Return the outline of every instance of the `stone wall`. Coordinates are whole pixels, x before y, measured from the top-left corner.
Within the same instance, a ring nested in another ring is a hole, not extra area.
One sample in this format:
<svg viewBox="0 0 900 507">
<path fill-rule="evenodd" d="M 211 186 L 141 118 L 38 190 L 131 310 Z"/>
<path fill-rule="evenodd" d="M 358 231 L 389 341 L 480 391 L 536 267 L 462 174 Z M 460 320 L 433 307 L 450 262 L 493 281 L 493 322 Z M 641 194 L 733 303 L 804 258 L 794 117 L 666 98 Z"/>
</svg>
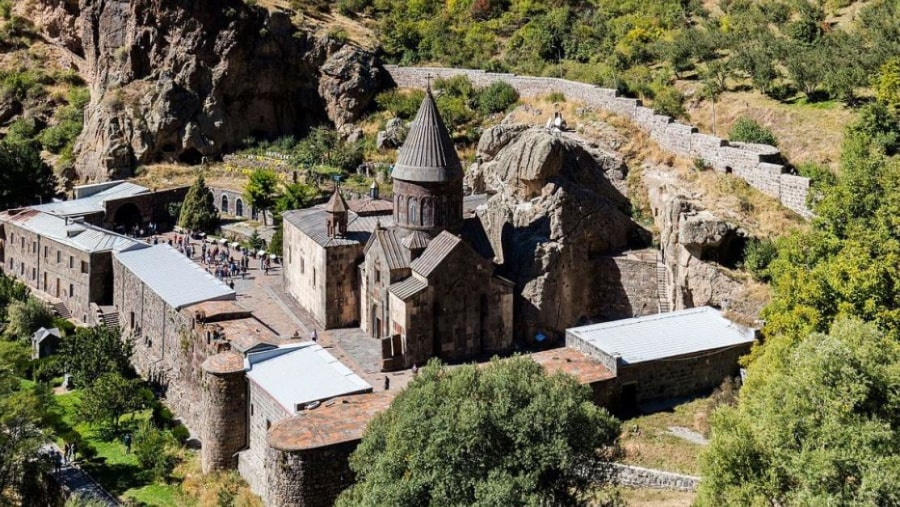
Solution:
<svg viewBox="0 0 900 507">
<path fill-rule="evenodd" d="M 616 484 L 630 487 L 684 491 L 696 491 L 700 482 L 700 478 L 676 473 L 616 463 L 603 463 L 603 467 L 610 467 Z"/>
<path fill-rule="evenodd" d="M 183 186 L 130 196 L 117 199 L 112 199 L 104 202 L 105 212 L 101 226 L 110 230 L 115 230 L 118 226 L 123 225 L 127 217 L 136 210 L 139 214 L 141 222 L 145 224 L 151 221 L 156 223 L 160 231 L 171 230 L 178 218 L 169 215 L 168 208 L 171 203 L 183 201 L 190 187 Z"/>
<path fill-rule="evenodd" d="M 284 451 L 269 447 L 266 453 L 266 466 L 268 493 L 265 497 L 265 505 L 269 507 L 293 506 L 298 507 L 331 507 L 338 495 L 354 482 L 354 475 L 349 467 L 349 456 L 360 442 L 352 441 L 315 449 L 299 451 Z"/>
<path fill-rule="evenodd" d="M 465 74 L 477 87 L 486 86 L 498 81 L 504 81 L 510 84 L 524 97 L 543 96 L 554 91 L 563 93 L 568 100 L 576 100 L 595 108 L 627 117 L 651 136 L 663 149 L 680 156 L 702 160 L 720 172 L 731 173 L 743 178 L 752 186 L 777 199 L 787 207 L 806 217 L 813 215 L 805 204 L 810 179 L 786 173 L 788 169 L 782 165 L 770 163 L 778 151 L 771 147 L 767 150 L 761 150 L 751 146 L 735 143 L 706 134 L 699 133 L 696 127 L 677 123 L 670 117 L 656 114 L 653 110 L 642 106 L 640 100 L 617 96 L 617 91 L 562 79 L 521 76 L 512 74 L 490 73 L 479 70 L 443 68 L 403 67 L 388 65 L 384 67 L 398 87 L 411 88 L 425 88 L 429 76 L 445 78 Z"/>
<path fill-rule="evenodd" d="M 203 418 L 200 429 L 202 444 L 202 465 L 204 473 L 216 470 L 235 469 L 238 463 L 238 452 L 246 446 L 248 418 L 247 397 L 248 391 L 243 368 L 232 371 L 215 371 L 205 368 L 203 391 Z"/>
<path fill-rule="evenodd" d="M 248 384 L 249 390 L 249 432 L 247 449 L 240 453 L 239 460 L 239 471 L 242 477 L 247 481 L 254 493 L 268 499 L 271 485 L 267 485 L 265 463 L 268 446 L 266 436 L 271 425 L 292 415 L 279 404 L 263 389 L 251 380 Z M 267 500 L 267 505 L 298 505 L 289 503 L 272 503 Z"/>
<path fill-rule="evenodd" d="M 659 313 L 659 299 L 657 293 L 657 263 L 655 259 L 644 259 L 627 255 L 600 257 L 594 262 L 596 294 L 597 300 L 592 302 L 592 306 L 599 310 L 595 316 L 604 320 L 613 320 Z"/>
<path fill-rule="evenodd" d="M 221 213 L 232 216 L 256 220 L 258 217 L 258 213 L 247 201 L 242 192 L 218 187 L 210 187 L 211 192 L 213 193 L 215 206 Z"/>
<path fill-rule="evenodd" d="M 83 323 L 89 322 L 93 314 L 91 303 L 110 304 L 112 289 L 112 275 L 110 271 L 111 253 L 107 251 L 92 254 L 7 222 L 3 226 L 6 237 L 1 264 L 3 271 L 13 276 L 46 299 L 63 302 L 73 318 Z"/>
</svg>

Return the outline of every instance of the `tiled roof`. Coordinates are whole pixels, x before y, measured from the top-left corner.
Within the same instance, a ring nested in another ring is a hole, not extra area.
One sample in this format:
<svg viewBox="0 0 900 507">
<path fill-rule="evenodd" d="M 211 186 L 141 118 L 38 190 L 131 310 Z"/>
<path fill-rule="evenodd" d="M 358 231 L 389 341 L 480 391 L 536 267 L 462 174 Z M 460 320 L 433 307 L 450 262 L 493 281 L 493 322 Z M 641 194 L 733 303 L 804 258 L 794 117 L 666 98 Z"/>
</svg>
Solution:
<svg viewBox="0 0 900 507">
<path fill-rule="evenodd" d="M 352 212 L 348 212 L 348 225 L 346 234 L 341 237 L 331 238 L 327 232 L 326 222 L 327 212 L 321 207 L 315 207 L 301 210 L 288 211 L 283 214 L 284 219 L 303 232 L 317 243 L 325 247 L 361 244 L 365 244 L 379 223 L 386 227 L 392 226 L 393 222 L 391 216 L 360 216 Z"/>
<path fill-rule="evenodd" d="M 254 317 L 248 317 L 222 321 L 216 323 L 222 330 L 224 337 L 231 345 L 236 350 L 244 354 L 262 348 L 273 348 L 283 343 L 276 333 Z"/>
<path fill-rule="evenodd" d="M 351 442 L 360 440 L 368 423 L 375 415 L 388 407 L 398 391 L 391 390 L 375 393 L 340 397 L 325 403 L 313 410 L 303 412 L 296 416 L 274 423 L 267 435 L 267 442 L 271 447 L 284 451 L 296 451 L 309 450 L 347 442 Z"/>
<path fill-rule="evenodd" d="M 138 248 L 148 248 L 146 244 L 135 240 L 83 222 L 70 220 L 34 209 L 26 209 L 15 213 L 5 212 L 0 215 L 0 221 L 8 222 L 40 235 L 85 252 L 92 253 L 106 251 L 121 251 Z"/>
<path fill-rule="evenodd" d="M 430 90 L 426 94 L 404 142 L 399 151 L 399 155 L 392 174 L 392 178 L 414 182 L 440 182 L 461 181 L 463 175 L 462 166 L 449 133 L 440 116 Z"/>
<path fill-rule="evenodd" d="M 423 276 L 428 277 L 456 246 L 460 244 L 461 240 L 457 237 L 450 233 L 444 231 L 431 241 L 420 257 L 410 264 L 411 269 Z"/>
<path fill-rule="evenodd" d="M 390 215 L 393 211 L 393 202 L 385 199 L 373 199 L 367 196 L 366 198 L 347 201 L 347 204 L 350 210 L 360 215 Z"/>
<path fill-rule="evenodd" d="M 402 281 L 393 284 L 389 287 L 389 291 L 400 299 L 404 301 L 418 293 L 426 288 L 427 284 L 417 278 L 411 276 Z"/>
<path fill-rule="evenodd" d="M 340 193 L 339 189 L 336 188 L 331 197 L 327 203 L 325 207 L 326 211 L 333 213 L 337 213 L 344 212 L 348 211 L 348 206 L 342 195 Z"/>
<path fill-rule="evenodd" d="M 251 354 L 246 357 L 249 367 L 247 378 L 263 389 L 290 414 L 296 413 L 298 405 L 302 407 L 309 403 L 326 400 L 339 396 L 372 391 L 372 386 L 343 364 L 318 344 L 311 342 L 305 342 L 296 344 L 285 345 L 276 349 Z"/>
<path fill-rule="evenodd" d="M 587 345 L 613 357 L 619 356 L 624 364 L 632 364 L 698 353 L 711 350 L 752 343 L 755 338 L 753 330 L 741 326 L 725 318 L 719 311 L 709 306 L 590 325 L 568 329 L 566 333 L 577 337 Z"/>
<path fill-rule="evenodd" d="M 409 267 L 410 256 L 408 251 L 402 244 L 395 230 L 391 229 L 380 229 L 375 231 L 375 239 L 381 246 L 384 253 L 387 265 L 389 270 L 396 270 Z"/>
<path fill-rule="evenodd" d="M 143 194 L 149 192 L 148 188 L 129 182 L 120 182 L 120 183 L 83 198 L 32 206 L 33 209 L 60 216 L 77 216 L 91 214 L 105 211 L 104 202 L 111 200 Z"/>
<path fill-rule="evenodd" d="M 427 234 L 421 231 L 413 231 L 401 240 L 402 244 L 409 250 L 422 250 L 427 248 L 430 238 Z"/>
<path fill-rule="evenodd" d="M 192 304 L 212 300 L 234 299 L 235 292 L 191 260 L 173 248 L 165 244 L 159 244 L 151 247 L 113 254 L 117 260 L 174 309 L 179 309 Z"/>
<path fill-rule="evenodd" d="M 615 374 L 598 361 L 575 349 L 568 347 L 563 347 L 535 353 L 530 355 L 531 359 L 543 366 L 548 373 L 562 372 L 576 377 L 581 384 L 590 384 L 615 378 Z"/>
</svg>

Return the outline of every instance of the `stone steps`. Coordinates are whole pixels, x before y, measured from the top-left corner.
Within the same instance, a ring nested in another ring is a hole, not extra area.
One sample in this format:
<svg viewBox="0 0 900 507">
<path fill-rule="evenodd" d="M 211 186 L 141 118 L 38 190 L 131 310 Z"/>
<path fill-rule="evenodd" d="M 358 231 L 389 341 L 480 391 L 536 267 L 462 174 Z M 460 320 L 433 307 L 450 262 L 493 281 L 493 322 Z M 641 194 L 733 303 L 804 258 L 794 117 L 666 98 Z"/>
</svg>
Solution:
<svg viewBox="0 0 900 507">
<path fill-rule="evenodd" d="M 57 303 L 53 303 L 52 306 L 53 310 L 63 319 L 70 319 L 72 316 L 70 311 L 64 303 L 59 302 Z"/>
<path fill-rule="evenodd" d="M 671 311 L 668 299 L 668 295 L 666 279 L 666 271 L 664 266 L 660 262 L 657 265 L 657 295 L 660 313 L 666 313 Z"/>
</svg>

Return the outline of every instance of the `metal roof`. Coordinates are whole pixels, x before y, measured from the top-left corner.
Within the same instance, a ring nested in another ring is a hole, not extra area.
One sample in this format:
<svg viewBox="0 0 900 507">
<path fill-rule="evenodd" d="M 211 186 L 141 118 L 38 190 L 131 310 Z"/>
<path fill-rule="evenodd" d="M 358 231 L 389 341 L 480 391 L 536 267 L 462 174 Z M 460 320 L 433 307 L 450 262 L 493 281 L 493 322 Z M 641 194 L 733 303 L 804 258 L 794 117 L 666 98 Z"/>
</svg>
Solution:
<svg viewBox="0 0 900 507">
<path fill-rule="evenodd" d="M 754 331 L 728 320 L 716 309 L 708 306 L 578 327 L 568 329 L 567 333 L 579 338 L 588 345 L 597 349 L 610 356 L 620 356 L 622 364 L 632 364 L 686 355 L 751 343 L 755 340 Z"/>
<path fill-rule="evenodd" d="M 404 301 L 418 293 L 426 288 L 428 284 L 412 276 L 402 281 L 392 284 L 389 288 L 390 292 L 399 298 Z"/>
<path fill-rule="evenodd" d="M 389 216 L 360 216 L 352 212 L 348 212 L 348 225 L 346 234 L 342 237 L 333 238 L 328 235 L 326 223 L 327 212 L 321 206 L 300 210 L 287 211 L 283 214 L 283 218 L 319 244 L 326 247 L 360 244 L 365 244 L 379 223 L 385 227 L 393 226 L 393 219 Z"/>
<path fill-rule="evenodd" d="M 421 231 L 412 231 L 407 236 L 402 239 L 402 243 L 408 250 L 422 250 L 427 248 L 430 238 L 427 234 Z"/>
<path fill-rule="evenodd" d="M 399 151 L 399 155 L 392 173 L 392 178 L 415 182 L 440 182 L 461 181 L 463 176 L 462 166 L 449 133 L 440 116 L 430 90 L 428 90 L 404 142 Z"/>
<path fill-rule="evenodd" d="M 396 270 L 409 267 L 410 258 L 409 251 L 401 243 L 396 231 L 392 229 L 380 229 L 375 231 L 375 241 L 380 244 L 389 270 Z"/>
<path fill-rule="evenodd" d="M 339 213 L 348 211 L 348 206 L 346 202 L 340 192 L 338 188 L 335 189 L 326 205 L 325 210 L 331 213 Z"/>
<path fill-rule="evenodd" d="M 138 241 L 83 222 L 70 220 L 34 209 L 26 209 L 14 214 L 7 212 L 0 215 L 0 220 L 20 227 L 34 233 L 85 252 L 92 253 L 107 251 L 121 251 L 137 248 L 147 248 L 146 244 Z"/>
<path fill-rule="evenodd" d="M 204 301 L 234 299 L 235 292 L 191 260 L 167 244 L 159 244 L 151 247 L 124 252 L 118 252 L 114 255 L 122 265 L 141 280 L 170 306 L 175 309 Z"/>
<path fill-rule="evenodd" d="M 271 350 L 248 354 L 246 361 L 248 365 L 247 377 L 264 390 L 277 402 L 291 414 L 297 413 L 297 405 L 305 405 L 314 401 L 321 401 L 344 395 L 371 391 L 373 387 L 319 345 L 312 341 L 282 346 Z"/>
<path fill-rule="evenodd" d="M 34 206 L 33 209 L 60 216 L 78 216 L 101 212 L 105 212 L 104 204 L 106 201 L 148 193 L 148 188 L 128 182 L 120 182 L 119 184 L 82 198 L 65 201 L 55 202 Z"/>
<path fill-rule="evenodd" d="M 461 243 L 461 239 L 453 234 L 443 231 L 429 243 L 428 247 L 423 251 L 422 255 L 410 264 L 411 269 L 427 278 L 443 261 L 455 247 Z"/>
</svg>

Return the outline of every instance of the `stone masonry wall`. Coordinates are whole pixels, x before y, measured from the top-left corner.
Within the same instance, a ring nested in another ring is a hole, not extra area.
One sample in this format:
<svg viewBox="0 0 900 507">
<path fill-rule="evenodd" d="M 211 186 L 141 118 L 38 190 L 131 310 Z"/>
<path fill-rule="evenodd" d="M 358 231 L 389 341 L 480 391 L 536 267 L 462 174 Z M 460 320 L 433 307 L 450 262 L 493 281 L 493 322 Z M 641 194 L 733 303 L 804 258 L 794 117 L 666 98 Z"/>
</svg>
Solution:
<svg viewBox="0 0 900 507">
<path fill-rule="evenodd" d="M 240 474 L 248 483 L 253 491 L 267 500 L 267 505 L 299 505 L 290 503 L 272 503 L 268 501 L 271 485 L 267 485 L 267 472 L 265 468 L 266 453 L 268 448 L 266 437 L 268 430 L 271 425 L 292 415 L 279 404 L 263 389 L 254 382 L 249 381 L 249 418 L 248 441 L 247 449 L 240 453 L 238 466 Z"/>
<path fill-rule="evenodd" d="M 202 442 L 202 464 L 204 472 L 237 468 L 238 452 L 245 447 L 247 440 L 247 387 L 243 371 L 223 373 L 204 373 L 203 420 L 200 427 Z"/>
<path fill-rule="evenodd" d="M 341 492 L 353 483 L 354 475 L 349 468 L 349 457 L 360 441 L 352 441 L 345 443 L 316 449 L 293 452 L 282 451 L 269 447 L 266 453 L 266 467 L 268 487 L 268 493 L 265 498 L 265 506 L 270 507 L 330 507 Z"/>
<path fill-rule="evenodd" d="M 595 279 L 596 293 L 596 301 L 592 301 L 592 307 L 599 309 L 596 315 L 606 320 L 613 320 L 659 313 L 659 301 L 657 295 L 657 262 L 626 258 L 622 256 L 606 256 L 598 259 L 594 264 L 597 274 Z"/>
<path fill-rule="evenodd" d="M 505 81 L 514 87 L 522 96 L 529 97 L 545 95 L 552 91 L 562 92 L 568 99 L 577 100 L 596 108 L 626 117 L 643 129 L 664 149 L 676 155 L 702 160 L 720 172 L 731 173 L 744 179 L 753 187 L 777 199 L 788 208 L 806 217 L 813 216 L 805 203 L 810 179 L 789 174 L 784 166 L 771 163 L 774 147 L 767 151 L 755 149 L 751 146 L 738 146 L 711 135 L 699 133 L 696 127 L 677 123 L 670 117 L 656 114 L 653 110 L 642 106 L 639 100 L 617 96 L 617 91 L 557 78 L 520 76 L 513 74 L 490 73 L 479 70 L 443 68 L 405 67 L 386 65 L 385 69 L 398 87 L 413 88 L 425 88 L 429 76 L 445 78 L 465 74 L 477 87 L 486 86 L 498 81 Z"/>
<path fill-rule="evenodd" d="M 630 487 L 684 491 L 696 491 L 701 478 L 676 473 L 616 463 L 607 463 L 602 465 L 611 467 L 614 478 L 616 484 Z"/>
</svg>

